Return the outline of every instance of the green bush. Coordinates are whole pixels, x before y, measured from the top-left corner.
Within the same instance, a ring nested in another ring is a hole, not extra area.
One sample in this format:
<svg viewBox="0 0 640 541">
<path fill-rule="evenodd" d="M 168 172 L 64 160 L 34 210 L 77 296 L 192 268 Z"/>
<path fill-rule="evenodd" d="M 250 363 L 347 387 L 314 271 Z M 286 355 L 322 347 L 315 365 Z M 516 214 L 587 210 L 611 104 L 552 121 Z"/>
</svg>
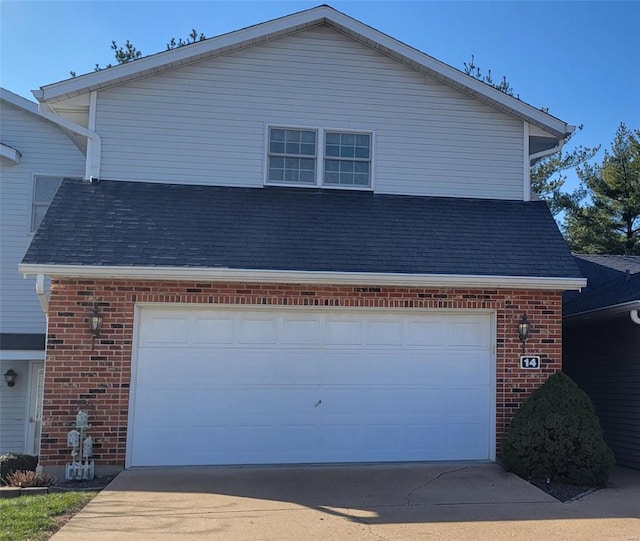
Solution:
<svg viewBox="0 0 640 541">
<path fill-rule="evenodd" d="M 38 457 L 33 455 L 12 453 L 7 453 L 0 456 L 0 483 L 5 485 L 8 475 L 16 471 L 35 471 L 38 463 Z"/>
<path fill-rule="evenodd" d="M 502 457 L 504 468 L 526 479 L 550 479 L 554 481 L 587 486 L 605 486 L 614 461 L 612 452 L 604 441 L 595 409 L 589 398 L 569 377 L 562 373 L 555 373 L 525 401 L 513 419 L 504 441 Z"/>
</svg>

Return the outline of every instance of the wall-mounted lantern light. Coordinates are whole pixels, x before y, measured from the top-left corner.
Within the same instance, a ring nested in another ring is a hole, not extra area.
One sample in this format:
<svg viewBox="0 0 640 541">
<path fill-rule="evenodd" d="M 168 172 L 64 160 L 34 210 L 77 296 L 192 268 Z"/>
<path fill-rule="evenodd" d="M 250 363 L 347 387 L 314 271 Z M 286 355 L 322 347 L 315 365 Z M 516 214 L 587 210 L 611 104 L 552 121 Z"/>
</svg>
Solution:
<svg viewBox="0 0 640 541">
<path fill-rule="evenodd" d="M 18 375 L 13 369 L 9 369 L 4 375 L 5 380 L 8 386 L 10 387 L 14 387 L 16 382 L 17 376 Z"/>
<path fill-rule="evenodd" d="M 526 313 L 524 313 L 518 325 L 518 332 L 519 338 L 522 342 L 522 353 L 524 356 L 525 350 L 525 343 L 527 339 L 531 326 L 530 322 L 528 321 Z"/>
<path fill-rule="evenodd" d="M 526 342 L 530 329 L 530 322 L 528 321 L 526 312 L 522 317 L 518 325 L 519 338 L 522 342 Z"/>
<path fill-rule="evenodd" d="M 95 339 L 100 333 L 103 320 L 103 316 L 98 312 L 97 307 L 94 306 L 93 311 L 88 317 L 88 321 L 89 331 Z"/>
</svg>

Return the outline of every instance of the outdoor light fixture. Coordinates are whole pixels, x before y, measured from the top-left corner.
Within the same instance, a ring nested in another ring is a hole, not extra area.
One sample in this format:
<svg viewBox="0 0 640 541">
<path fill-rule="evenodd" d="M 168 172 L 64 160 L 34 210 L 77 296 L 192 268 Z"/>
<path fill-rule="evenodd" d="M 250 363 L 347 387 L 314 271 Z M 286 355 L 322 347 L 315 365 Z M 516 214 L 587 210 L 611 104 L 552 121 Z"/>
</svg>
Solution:
<svg viewBox="0 0 640 541">
<path fill-rule="evenodd" d="M 526 313 L 522 317 L 520 323 L 519 321 L 518 328 L 519 338 L 523 343 L 523 347 L 525 340 L 526 342 L 530 329 L 530 322 L 528 321 Z"/>
<path fill-rule="evenodd" d="M 14 387 L 17 378 L 17 374 L 13 369 L 9 369 L 4 375 L 5 380 L 8 386 L 10 387 Z"/>
<path fill-rule="evenodd" d="M 89 330 L 93 337 L 97 337 L 100 333 L 103 320 L 103 316 L 99 313 L 96 306 L 94 306 L 93 311 L 88 317 L 88 322 Z"/>
</svg>

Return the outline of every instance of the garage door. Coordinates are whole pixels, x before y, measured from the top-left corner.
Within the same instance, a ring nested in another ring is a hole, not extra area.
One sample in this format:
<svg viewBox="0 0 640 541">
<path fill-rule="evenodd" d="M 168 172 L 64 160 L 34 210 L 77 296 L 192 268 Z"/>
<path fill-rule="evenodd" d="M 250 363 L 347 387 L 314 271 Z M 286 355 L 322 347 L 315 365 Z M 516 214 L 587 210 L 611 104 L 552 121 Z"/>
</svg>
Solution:
<svg viewBox="0 0 640 541">
<path fill-rule="evenodd" d="M 495 371 L 491 345 L 492 315 L 456 312 L 430 312 L 318 309 L 172 308 L 142 308 L 139 319 L 137 355 L 134 355 L 127 466 L 363 462 L 492 459 Z"/>
</svg>

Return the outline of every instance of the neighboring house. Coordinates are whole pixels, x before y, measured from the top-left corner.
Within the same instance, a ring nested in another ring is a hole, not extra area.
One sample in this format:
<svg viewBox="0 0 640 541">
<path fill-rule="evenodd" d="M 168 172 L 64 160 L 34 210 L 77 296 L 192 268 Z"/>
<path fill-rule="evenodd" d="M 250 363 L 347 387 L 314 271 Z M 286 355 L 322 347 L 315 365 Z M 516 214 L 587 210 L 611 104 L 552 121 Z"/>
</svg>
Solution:
<svg viewBox="0 0 640 541">
<path fill-rule="evenodd" d="M 78 409 L 89 411 L 97 467 L 203 464 L 308 463 L 495 459 L 510 419 L 524 399 L 561 366 L 561 298 L 563 290 L 580 289 L 585 283 L 544 202 L 530 200 L 529 162 L 556 150 L 573 127 L 326 6 L 316 8 L 118 66 L 43 87 L 36 98 L 88 138 L 86 182 L 64 182 L 19 268 L 28 275 L 51 277 L 41 461 L 47 468 L 59 468 L 68 460 L 67 433 Z M 522 350 L 541 356 L 541 369 L 519 369 Z M 526 345 L 518 339 L 518 326 L 525 314 L 532 326 Z M 88 318 L 96 311 L 103 325 L 94 337 L 88 330 Z"/>
<path fill-rule="evenodd" d="M 18 271 L 18 266 L 63 177 L 83 178 L 86 158 L 61 128 L 39 114 L 38 105 L 4 89 L 0 90 L 0 342 L 0 453 L 13 452 L 37 454 L 44 368 L 46 322 L 44 313 L 36 295 L 33 280 L 25 280 Z M 17 374 L 14 386 L 8 387 L 3 376 L 10 370 Z"/>
<path fill-rule="evenodd" d="M 640 469 L 640 256 L 575 255 L 576 260 L 583 274 L 588 280 L 588 286 L 579 294 L 566 294 L 564 306 L 564 325 L 563 348 L 564 370 L 591 398 L 596 408 L 604 434 L 605 439 L 614 452 L 617 464 Z"/>
</svg>

